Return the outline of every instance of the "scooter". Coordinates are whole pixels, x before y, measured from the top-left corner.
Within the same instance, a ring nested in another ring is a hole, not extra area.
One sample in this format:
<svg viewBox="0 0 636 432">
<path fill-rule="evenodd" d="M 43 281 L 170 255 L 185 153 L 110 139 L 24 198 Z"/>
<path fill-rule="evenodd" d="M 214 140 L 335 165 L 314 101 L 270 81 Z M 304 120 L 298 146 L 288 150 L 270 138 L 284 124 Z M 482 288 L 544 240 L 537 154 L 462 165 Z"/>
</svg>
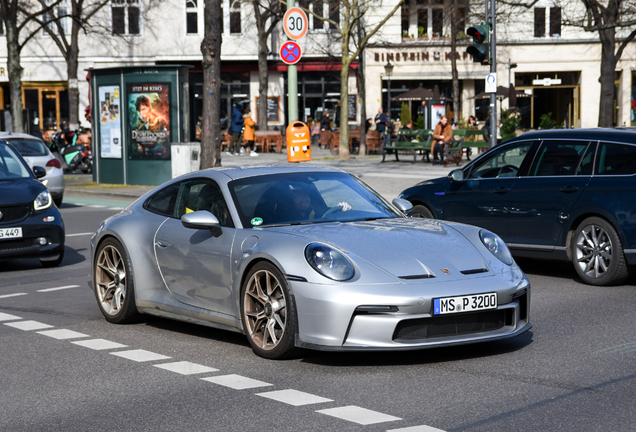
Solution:
<svg viewBox="0 0 636 432">
<path fill-rule="evenodd" d="M 65 173 L 72 173 L 78 168 L 83 172 L 88 174 L 92 173 L 92 158 L 89 152 L 84 145 L 75 143 L 77 139 L 77 132 L 66 132 L 65 134 L 59 132 L 54 135 L 50 149 L 52 153 L 58 157 L 62 163 L 62 167 Z"/>
</svg>

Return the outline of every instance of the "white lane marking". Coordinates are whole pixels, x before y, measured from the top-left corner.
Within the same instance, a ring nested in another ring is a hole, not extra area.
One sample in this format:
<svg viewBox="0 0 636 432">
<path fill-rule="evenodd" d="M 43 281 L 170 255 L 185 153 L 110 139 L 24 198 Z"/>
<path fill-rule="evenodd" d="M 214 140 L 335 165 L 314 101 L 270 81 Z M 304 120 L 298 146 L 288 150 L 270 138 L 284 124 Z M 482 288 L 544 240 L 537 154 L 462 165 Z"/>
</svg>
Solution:
<svg viewBox="0 0 636 432">
<path fill-rule="evenodd" d="M 118 211 L 119 209 L 119 211 L 123 209 L 125 207 L 111 207 L 107 209 L 109 210 L 113 210 Z"/>
<path fill-rule="evenodd" d="M 5 321 L 23 319 L 20 317 L 4 313 L 0 313 L 0 321 Z"/>
<path fill-rule="evenodd" d="M 38 330 L 48 328 L 52 328 L 53 326 L 39 322 L 30 320 L 26 320 L 28 321 L 23 321 L 7 323 L 3 323 L 8 326 L 27 331 Z"/>
<path fill-rule="evenodd" d="M 13 297 L 26 295 L 29 293 L 13 293 L 15 294 L 0 295 L 0 299 Z"/>
<path fill-rule="evenodd" d="M 91 232 L 86 232 L 88 233 L 81 233 L 69 234 L 65 234 L 66 237 L 70 237 L 81 236 L 93 235 L 95 233 Z"/>
<path fill-rule="evenodd" d="M 303 392 L 291 389 L 283 390 L 262 393 L 257 393 L 256 395 L 271 399 L 294 406 L 298 406 L 329 402 L 333 402 L 333 400 Z"/>
<path fill-rule="evenodd" d="M 102 339 L 90 339 L 92 340 L 75 341 L 71 343 L 85 347 L 95 350 L 103 350 L 121 348 L 128 347 L 125 345 L 118 343 Z"/>
<path fill-rule="evenodd" d="M 121 351 L 115 352 L 111 352 L 110 354 L 138 362 L 152 361 L 170 359 L 171 357 L 166 356 L 141 349 L 135 350 Z"/>
<path fill-rule="evenodd" d="M 363 425 L 367 425 L 391 421 L 402 420 L 400 418 L 377 412 L 356 406 L 347 406 L 343 407 L 340 407 L 316 411 L 316 412 L 349 421 Z"/>
<path fill-rule="evenodd" d="M 106 208 L 106 206 L 102 205 L 89 205 L 86 207 L 95 208 Z"/>
<path fill-rule="evenodd" d="M 198 374 L 200 373 L 217 372 L 218 369 L 213 368 L 189 362 L 185 361 L 168 363 L 160 364 L 156 364 L 152 366 L 164 369 L 184 375 Z"/>
<path fill-rule="evenodd" d="M 385 432 L 446 432 L 446 431 L 432 427 L 424 425 L 419 425 L 421 426 L 415 426 L 397 429 L 394 429 L 388 430 Z"/>
<path fill-rule="evenodd" d="M 60 287 L 52 288 L 37 290 L 37 292 L 42 292 L 40 293 L 55 291 L 67 289 L 76 288 L 80 287 L 80 285 L 70 285 L 68 286 L 64 286 Z"/>
<path fill-rule="evenodd" d="M 268 383 L 249 378 L 234 374 L 227 375 L 212 377 L 202 378 L 202 380 L 210 382 L 231 388 L 237 390 L 269 386 L 274 385 Z"/>
<path fill-rule="evenodd" d="M 60 340 L 71 339 L 75 338 L 88 337 L 89 335 L 74 331 L 66 329 L 57 329 L 53 330 L 40 331 L 36 333 L 54 338 Z"/>
</svg>

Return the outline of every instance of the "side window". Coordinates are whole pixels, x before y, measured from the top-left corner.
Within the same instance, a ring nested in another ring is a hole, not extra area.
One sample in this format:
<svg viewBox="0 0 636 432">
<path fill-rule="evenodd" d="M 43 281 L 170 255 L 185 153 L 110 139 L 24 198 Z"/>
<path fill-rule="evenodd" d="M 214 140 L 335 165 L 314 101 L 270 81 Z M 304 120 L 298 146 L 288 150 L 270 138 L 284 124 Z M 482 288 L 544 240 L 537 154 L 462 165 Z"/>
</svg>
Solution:
<svg viewBox="0 0 636 432">
<path fill-rule="evenodd" d="M 177 203 L 177 208 L 176 217 L 179 218 L 185 214 L 203 210 L 208 211 L 217 217 L 221 226 L 228 227 L 234 227 L 226 204 L 220 189 L 216 183 L 207 179 L 196 179 L 190 181 L 182 182 Z"/>
<path fill-rule="evenodd" d="M 592 175 L 593 171 L 594 158 L 596 147 L 597 147 L 596 142 L 592 142 L 588 147 L 579 165 L 579 168 L 576 174 L 579 175 Z"/>
<path fill-rule="evenodd" d="M 173 184 L 158 192 L 146 201 L 144 207 L 148 210 L 155 213 L 169 217 L 174 217 L 174 213 L 175 205 L 179 190 L 179 184 Z"/>
<path fill-rule="evenodd" d="M 600 143 L 599 150 L 597 154 L 597 160 L 595 172 L 596 175 L 628 175 L 636 173 L 636 146 L 634 145 L 607 143 Z"/>
<path fill-rule="evenodd" d="M 575 175 L 579 166 L 579 162 L 589 145 L 589 141 L 573 141 L 551 140 L 545 140 L 537 153 L 534 164 L 530 172 L 530 176 L 560 176 Z"/>
<path fill-rule="evenodd" d="M 508 177 L 514 177 L 518 175 L 518 172 L 534 141 L 525 141 L 508 146 L 502 149 L 494 151 L 491 155 L 480 160 L 472 169 L 469 175 L 468 179 Z"/>
</svg>

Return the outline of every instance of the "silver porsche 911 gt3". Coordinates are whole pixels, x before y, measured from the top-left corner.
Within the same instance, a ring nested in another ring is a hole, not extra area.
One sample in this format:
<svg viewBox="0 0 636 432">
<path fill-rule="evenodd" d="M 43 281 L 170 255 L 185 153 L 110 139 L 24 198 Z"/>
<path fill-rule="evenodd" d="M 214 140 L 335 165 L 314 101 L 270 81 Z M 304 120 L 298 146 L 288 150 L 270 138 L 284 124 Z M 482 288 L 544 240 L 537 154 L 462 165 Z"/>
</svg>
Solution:
<svg viewBox="0 0 636 432">
<path fill-rule="evenodd" d="M 165 183 L 102 223 L 92 239 L 92 284 L 100 309 L 107 320 L 116 323 L 135 321 L 142 313 L 245 333 L 256 355 L 276 359 L 292 356 L 298 348 L 338 351 L 355 350 L 407 350 L 489 341 L 516 336 L 532 328 L 529 320 L 530 284 L 501 239 L 491 232 L 467 225 L 404 216 L 412 209 L 410 203 L 397 199 L 391 204 L 349 173 L 331 169 L 285 165 L 264 167 L 211 169 L 192 173 Z"/>
</svg>

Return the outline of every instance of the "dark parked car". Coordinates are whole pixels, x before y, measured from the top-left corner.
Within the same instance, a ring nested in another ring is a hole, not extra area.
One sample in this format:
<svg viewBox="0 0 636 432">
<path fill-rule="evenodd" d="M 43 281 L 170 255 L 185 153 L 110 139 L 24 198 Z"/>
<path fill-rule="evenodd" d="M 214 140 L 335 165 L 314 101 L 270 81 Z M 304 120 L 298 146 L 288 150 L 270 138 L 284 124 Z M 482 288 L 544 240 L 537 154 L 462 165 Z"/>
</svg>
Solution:
<svg viewBox="0 0 636 432">
<path fill-rule="evenodd" d="M 480 226 L 495 232 L 503 238 L 515 256 L 572 261 L 578 274 L 584 282 L 595 285 L 621 284 L 629 276 L 630 267 L 636 264 L 636 132 L 624 130 L 589 129 L 585 130 L 549 130 L 526 133 L 490 150 L 462 168 L 453 171 L 446 177 L 423 182 L 402 192 L 399 197 L 408 200 L 414 205 L 413 215 L 457 221 Z"/>
<path fill-rule="evenodd" d="M 33 171 L 15 148 L 11 145 L 0 141 L 0 260 L 23 258 L 38 258 L 45 267 L 57 266 L 62 262 L 64 254 L 64 245 L 65 237 L 63 220 L 58 209 L 54 204 L 50 191 L 37 179 L 46 176 L 46 169 L 40 166 L 34 166 Z"/>
</svg>

